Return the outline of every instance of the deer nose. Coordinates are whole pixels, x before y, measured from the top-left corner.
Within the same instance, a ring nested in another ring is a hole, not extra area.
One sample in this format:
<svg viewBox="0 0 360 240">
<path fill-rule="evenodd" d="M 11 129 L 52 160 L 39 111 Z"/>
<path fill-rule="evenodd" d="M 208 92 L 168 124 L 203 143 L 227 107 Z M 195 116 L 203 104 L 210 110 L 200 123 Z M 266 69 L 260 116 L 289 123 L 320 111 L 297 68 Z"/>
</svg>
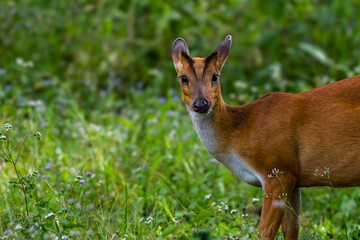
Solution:
<svg viewBox="0 0 360 240">
<path fill-rule="evenodd" d="M 198 99 L 194 102 L 193 106 L 193 110 L 196 112 L 201 113 L 206 113 L 208 110 L 210 106 L 210 103 L 205 99 Z"/>
</svg>

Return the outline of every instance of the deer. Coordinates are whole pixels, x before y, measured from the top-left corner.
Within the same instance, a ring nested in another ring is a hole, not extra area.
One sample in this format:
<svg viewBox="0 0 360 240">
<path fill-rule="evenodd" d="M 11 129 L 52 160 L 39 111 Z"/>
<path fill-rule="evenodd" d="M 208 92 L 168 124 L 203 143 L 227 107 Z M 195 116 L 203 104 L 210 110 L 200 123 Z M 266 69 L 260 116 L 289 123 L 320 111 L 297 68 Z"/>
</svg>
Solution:
<svg viewBox="0 0 360 240">
<path fill-rule="evenodd" d="M 346 187 L 360 186 L 360 75 L 349 78 L 303 92 L 294 94 L 281 92 L 268 93 L 256 100 L 240 106 L 232 106 L 225 103 L 222 97 L 220 82 L 221 71 L 228 57 L 233 38 L 229 34 L 207 58 L 191 57 L 185 40 L 179 37 L 175 40 L 172 47 L 172 58 L 181 90 L 181 97 L 188 111 L 197 134 L 207 151 L 241 180 L 253 186 L 262 188 L 263 200 L 258 234 L 261 239 L 274 239 L 279 231 L 280 225 L 285 239 L 298 239 L 300 232 L 299 220 L 301 200 L 300 188 L 319 186 Z"/>
</svg>

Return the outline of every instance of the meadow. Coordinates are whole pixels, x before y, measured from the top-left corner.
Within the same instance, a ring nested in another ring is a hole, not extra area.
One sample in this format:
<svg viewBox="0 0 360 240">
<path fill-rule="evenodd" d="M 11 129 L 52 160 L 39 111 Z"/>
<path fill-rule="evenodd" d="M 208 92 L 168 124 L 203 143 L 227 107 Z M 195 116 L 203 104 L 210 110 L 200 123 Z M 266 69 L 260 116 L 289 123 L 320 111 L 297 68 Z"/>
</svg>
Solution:
<svg viewBox="0 0 360 240">
<path fill-rule="evenodd" d="M 0 189 L 0 239 L 256 239 L 263 191 L 238 180 L 231 173 L 208 154 L 198 138 L 182 100 L 171 57 L 171 47 L 175 38 L 182 37 L 186 39 L 192 56 L 208 56 L 227 34 L 233 35 L 233 45 L 221 77 L 223 95 L 227 103 L 237 105 L 252 101 L 268 92 L 281 91 L 296 93 L 352 76 L 360 74 L 360 20 L 358 16 L 360 1 L 307 1 L 303 0 L 266 2 L 245 0 L 207 1 L 125 0 L 35 1 L 20 0 L 0 2 Z M 360 188 L 338 189 L 323 187 L 302 189 L 301 239 L 360 239 Z M 284 239 L 279 232 L 277 239 Z"/>
</svg>

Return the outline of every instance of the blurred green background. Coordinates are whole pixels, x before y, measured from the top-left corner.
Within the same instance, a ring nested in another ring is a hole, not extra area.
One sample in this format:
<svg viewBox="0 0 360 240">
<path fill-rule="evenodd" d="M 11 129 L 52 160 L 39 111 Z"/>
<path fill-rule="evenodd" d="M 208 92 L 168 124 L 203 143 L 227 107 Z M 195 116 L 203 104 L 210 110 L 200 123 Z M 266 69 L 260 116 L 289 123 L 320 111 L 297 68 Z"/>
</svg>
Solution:
<svg viewBox="0 0 360 240">
<path fill-rule="evenodd" d="M 38 211 L 37 199 L 31 199 L 29 204 L 33 219 L 23 218 L 25 209 L 21 192 L 8 186 L 9 180 L 16 179 L 14 171 L 8 163 L 0 162 L 0 232 L 10 228 L 17 240 L 21 236 L 44 238 L 71 236 L 75 239 L 110 238 L 114 235 L 129 239 L 198 239 L 221 239 L 238 236 L 256 239 L 259 203 L 251 198 L 261 198 L 261 191 L 242 183 L 223 167 L 216 164 L 200 143 L 180 98 L 180 93 L 171 56 L 172 43 L 179 36 L 188 42 L 191 56 L 206 57 L 230 33 L 233 39 L 230 55 L 223 69 L 221 79 L 223 95 L 228 104 L 244 104 L 272 91 L 300 92 L 360 73 L 360 1 L 294 0 L 285 1 L 237 0 L 213 1 L 129 0 L 86 0 L 70 1 L 26 0 L 10 1 L 2 0 L 0 6 L 0 131 L 4 132 L 3 123 L 13 124 L 14 140 L 32 131 L 40 131 L 44 137 L 40 143 L 32 142 L 24 147 L 18 166 L 21 176 L 35 170 L 39 172 L 36 182 L 37 194 L 50 204 Z M 359 188 L 331 191 L 327 188 L 303 190 L 303 206 L 302 235 L 307 239 L 326 239 L 330 236 L 340 239 L 358 239 L 360 216 L 359 209 L 360 193 Z M 38 217 L 47 231 L 39 229 L 29 233 L 15 229 L 18 222 L 25 230 L 35 225 Z M 46 217 L 51 212 L 55 213 L 59 223 L 58 228 Z M 85 177 L 85 186 L 77 184 L 76 173 Z M 235 215 L 224 208 L 227 207 L 238 210 Z M 64 202 L 69 205 L 65 212 L 61 207 Z M 210 201 L 204 197 L 212 193 Z M 249 212 L 249 220 L 243 218 Z"/>
<path fill-rule="evenodd" d="M 308 1 L 304 0 L 284 1 L 251 1 L 247 0 L 207 1 L 154 1 L 146 0 L 118 1 L 86 1 L 24 1 L 2 1 L 0 12 L 1 89 L 0 95 L 2 104 L 17 94 L 28 99 L 36 97 L 46 101 L 56 101 L 64 91 L 71 93 L 86 111 L 94 108 L 107 111 L 118 110 L 125 106 L 128 99 L 133 91 L 152 90 L 154 96 L 163 96 L 170 87 L 178 89 L 170 53 L 172 44 L 175 38 L 182 37 L 188 42 L 191 55 L 205 57 L 229 34 L 234 37 L 230 56 L 222 74 L 224 95 L 237 103 L 242 103 L 258 97 L 266 92 L 279 90 L 293 92 L 302 91 L 360 73 L 360 29 L 358 13 L 359 1 Z M 24 69 L 15 62 L 17 58 L 33 62 L 33 67 Z"/>
</svg>

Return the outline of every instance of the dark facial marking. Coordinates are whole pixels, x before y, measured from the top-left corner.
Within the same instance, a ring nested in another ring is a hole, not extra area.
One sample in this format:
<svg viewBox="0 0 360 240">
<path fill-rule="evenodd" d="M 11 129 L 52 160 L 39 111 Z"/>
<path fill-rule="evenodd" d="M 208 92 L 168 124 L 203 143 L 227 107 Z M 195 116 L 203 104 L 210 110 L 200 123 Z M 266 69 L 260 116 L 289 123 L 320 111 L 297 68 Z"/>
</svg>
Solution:
<svg viewBox="0 0 360 240">
<path fill-rule="evenodd" d="M 204 74 L 207 67 L 213 58 L 218 55 L 217 51 L 213 51 L 215 52 L 212 52 L 209 56 L 205 58 L 204 62 L 205 64 L 203 72 Z"/>
<path fill-rule="evenodd" d="M 181 55 L 185 58 L 193 70 L 195 72 L 196 72 L 193 63 L 194 65 L 194 61 L 185 51 L 181 51 Z"/>
</svg>

